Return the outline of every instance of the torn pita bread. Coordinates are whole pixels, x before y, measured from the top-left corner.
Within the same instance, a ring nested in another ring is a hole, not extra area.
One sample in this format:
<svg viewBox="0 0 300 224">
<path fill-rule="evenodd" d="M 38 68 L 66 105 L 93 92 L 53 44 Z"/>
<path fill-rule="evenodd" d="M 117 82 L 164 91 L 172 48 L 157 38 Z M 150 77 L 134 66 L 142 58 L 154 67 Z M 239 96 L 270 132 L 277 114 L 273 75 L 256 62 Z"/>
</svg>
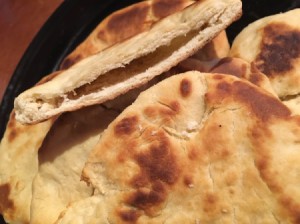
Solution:
<svg viewBox="0 0 300 224">
<path fill-rule="evenodd" d="M 260 19 L 247 26 L 235 39 L 230 52 L 230 56 L 241 58 L 251 63 L 254 63 L 257 68 L 269 78 L 274 90 L 281 99 L 289 98 L 300 93 L 300 29 L 299 21 L 300 19 L 300 9 L 295 9 L 287 12 L 274 15 Z"/>
<path fill-rule="evenodd" d="M 300 139 L 299 116 L 291 116 L 290 110 L 271 94 L 247 81 L 233 76 L 218 74 L 207 74 L 196 72 L 189 72 L 166 79 L 145 91 L 110 124 L 89 156 L 83 172 L 83 178 L 96 189 L 95 194 L 89 198 L 71 205 L 60 217 L 57 223 L 188 223 L 298 223 L 300 216 L 299 166 L 300 154 Z"/>
<path fill-rule="evenodd" d="M 206 0 L 192 4 L 180 12 L 175 13 L 161 20 L 151 27 L 149 31 L 141 33 L 123 42 L 117 44 L 95 55 L 86 58 L 62 73 L 50 82 L 46 83 L 39 87 L 34 87 L 18 96 L 15 101 L 16 117 L 21 123 L 32 123 L 40 121 L 61 113 L 67 111 L 75 110 L 81 107 L 99 103 L 106 101 L 144 84 L 151 79 L 174 66 L 181 61 L 194 54 L 198 49 L 202 47 L 241 15 L 241 2 L 238 0 Z"/>
</svg>

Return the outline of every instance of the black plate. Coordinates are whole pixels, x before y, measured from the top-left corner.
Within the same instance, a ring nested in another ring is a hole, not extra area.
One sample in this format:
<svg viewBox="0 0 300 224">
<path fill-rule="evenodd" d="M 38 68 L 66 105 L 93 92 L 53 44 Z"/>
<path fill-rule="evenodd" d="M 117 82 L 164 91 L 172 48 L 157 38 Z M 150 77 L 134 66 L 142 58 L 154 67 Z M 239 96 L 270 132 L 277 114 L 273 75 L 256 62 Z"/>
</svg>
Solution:
<svg viewBox="0 0 300 224">
<path fill-rule="evenodd" d="M 48 20 L 34 39 L 26 51 L 18 65 L 7 88 L 0 106 L 0 138 L 2 138 L 9 115 L 13 107 L 13 100 L 19 93 L 32 86 L 44 76 L 57 69 L 63 58 L 79 44 L 93 29 L 100 21 L 112 12 L 133 3 L 138 2 L 137 0 L 69 0 L 65 0 L 62 4 Z M 262 17 L 300 7 L 300 0 L 243 0 L 243 15 L 241 19 L 233 24 L 226 30 L 230 41 L 249 23 Z M 5 223 L 0 216 L 0 223 Z"/>
</svg>

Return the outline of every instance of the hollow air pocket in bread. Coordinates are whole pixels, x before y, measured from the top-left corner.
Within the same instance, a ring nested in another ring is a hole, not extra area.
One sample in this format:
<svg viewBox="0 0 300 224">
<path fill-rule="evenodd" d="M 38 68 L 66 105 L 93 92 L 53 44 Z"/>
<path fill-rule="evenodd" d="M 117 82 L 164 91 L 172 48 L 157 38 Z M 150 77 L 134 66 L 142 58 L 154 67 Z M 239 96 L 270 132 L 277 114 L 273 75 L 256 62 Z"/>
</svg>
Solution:
<svg viewBox="0 0 300 224">
<path fill-rule="evenodd" d="M 164 18 L 153 25 L 149 31 L 141 33 L 123 42 L 114 45 L 97 54 L 84 59 L 56 77 L 52 81 L 38 87 L 34 87 L 24 92 L 17 97 L 15 101 L 16 118 L 23 123 L 32 123 L 44 120 L 50 117 L 61 113 L 65 111 L 71 111 L 86 106 L 103 102 L 111 99 L 131 89 L 142 85 L 154 77 L 161 74 L 193 54 L 213 38 L 241 15 L 241 2 L 238 0 L 206 0 L 196 2 L 181 11 Z"/>
</svg>

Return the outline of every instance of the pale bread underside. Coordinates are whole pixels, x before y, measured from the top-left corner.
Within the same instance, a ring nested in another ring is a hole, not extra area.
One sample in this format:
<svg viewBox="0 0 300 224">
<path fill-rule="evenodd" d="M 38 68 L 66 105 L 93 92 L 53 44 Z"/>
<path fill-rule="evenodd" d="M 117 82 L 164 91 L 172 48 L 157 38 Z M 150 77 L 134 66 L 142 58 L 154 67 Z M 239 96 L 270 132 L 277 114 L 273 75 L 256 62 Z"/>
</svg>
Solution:
<svg viewBox="0 0 300 224">
<path fill-rule="evenodd" d="M 37 153 L 44 139 L 51 127 L 55 119 L 51 119 L 32 126 L 22 125 L 15 120 L 14 110 L 10 116 L 6 130 L 0 144 L 0 212 L 8 223 L 29 223 L 30 219 L 30 207 L 32 191 L 32 180 L 38 171 L 38 162 Z"/>
<path fill-rule="evenodd" d="M 64 114 L 60 117 L 52 128 L 39 151 L 38 159 L 39 161 L 39 170 L 32 183 L 32 197 L 30 210 L 30 223 L 35 224 L 39 224 L 54 223 L 60 214 L 70 203 L 91 196 L 93 192 L 93 188 L 81 180 L 81 173 L 86 159 L 90 151 L 97 142 L 104 129 L 106 129 L 108 124 L 119 114 L 112 110 L 108 110 L 98 105 L 92 107 L 84 108 L 78 111 Z"/>
</svg>

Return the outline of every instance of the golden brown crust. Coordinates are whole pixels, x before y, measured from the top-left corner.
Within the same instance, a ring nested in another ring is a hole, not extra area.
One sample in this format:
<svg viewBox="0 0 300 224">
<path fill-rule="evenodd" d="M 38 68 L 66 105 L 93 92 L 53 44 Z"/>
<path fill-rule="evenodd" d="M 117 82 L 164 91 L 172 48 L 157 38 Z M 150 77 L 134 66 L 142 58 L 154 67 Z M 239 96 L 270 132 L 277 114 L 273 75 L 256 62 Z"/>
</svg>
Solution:
<svg viewBox="0 0 300 224">
<path fill-rule="evenodd" d="M 137 3 L 115 12 L 110 15 L 100 23 L 83 43 L 78 46 L 72 53 L 65 58 L 60 67 L 62 69 L 66 69 L 87 56 L 98 52 L 107 47 L 150 29 L 153 24 L 163 18 L 173 13 L 181 10 L 195 1 L 191 0 L 176 0 L 172 1 L 160 0 L 150 0 Z"/>
<path fill-rule="evenodd" d="M 296 9 L 285 12 L 260 19 L 252 23 L 241 31 L 234 41 L 229 56 L 241 58 L 255 65 L 259 71 L 265 74 L 269 78 L 274 90 L 279 97 L 284 100 L 291 96 L 295 96 L 300 93 L 299 85 L 300 83 L 299 74 L 300 66 L 300 50 L 299 46 L 300 38 L 300 27 L 298 21 L 300 17 L 300 9 Z"/>
<path fill-rule="evenodd" d="M 298 141 L 300 136 L 299 117 L 293 117 L 290 110 L 271 94 L 245 80 L 222 74 L 201 74 L 197 72 L 190 72 L 169 78 L 142 93 L 136 101 L 111 123 L 90 155 L 83 172 L 84 179 L 97 189 L 103 201 L 110 200 L 110 205 L 98 203 L 101 208 L 101 219 L 91 219 L 98 222 L 104 217 L 114 223 L 193 223 L 197 222 L 206 223 L 298 223 L 299 219 L 300 191 L 297 187 L 299 182 L 297 175 L 300 169 L 297 162 L 300 158 Z M 72 215 L 67 212 L 65 216 L 71 219 Z M 73 218 L 77 217 L 73 212 Z"/>
<path fill-rule="evenodd" d="M 300 49 L 299 45 L 300 41 L 300 30 L 292 27 L 287 24 L 278 22 L 271 23 L 262 28 L 262 39 L 260 49 L 260 53 L 256 57 L 254 61 L 259 70 L 266 74 L 270 77 L 283 74 L 283 75 L 287 72 L 293 70 L 293 61 L 299 57 L 300 57 Z"/>
<path fill-rule="evenodd" d="M 251 64 L 244 60 L 239 58 L 227 57 L 221 59 L 214 65 L 209 69 L 208 68 L 208 72 L 217 73 L 227 74 L 235 76 L 241 78 L 245 79 L 262 88 L 268 91 L 274 95 L 275 96 L 277 96 L 273 89 L 269 80 L 261 71 L 257 69 L 253 62 L 252 64 Z"/>
<path fill-rule="evenodd" d="M 6 184 L 2 184 L 0 187 L 0 198 L 1 202 L 0 207 L 0 213 L 3 214 L 5 210 L 6 211 L 14 210 L 14 202 L 9 197 L 11 191 L 11 187 L 7 182 Z M 12 216 L 8 214 L 11 212 L 7 212 L 7 217 L 9 217 L 9 219 L 13 218 L 9 216 Z"/>
</svg>

